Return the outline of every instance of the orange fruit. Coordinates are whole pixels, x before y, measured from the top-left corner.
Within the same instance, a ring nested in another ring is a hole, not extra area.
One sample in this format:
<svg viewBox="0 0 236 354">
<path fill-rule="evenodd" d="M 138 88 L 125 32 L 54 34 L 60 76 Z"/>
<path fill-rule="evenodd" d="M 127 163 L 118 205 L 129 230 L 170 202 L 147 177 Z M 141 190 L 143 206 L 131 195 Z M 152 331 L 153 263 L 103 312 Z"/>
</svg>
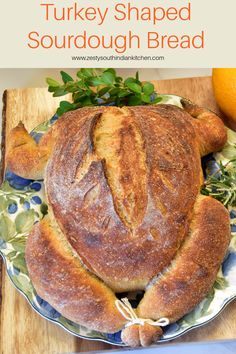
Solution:
<svg viewBox="0 0 236 354">
<path fill-rule="evenodd" d="M 236 123 L 236 68 L 214 68 L 212 74 L 212 78 L 213 88 L 216 100 L 220 108 L 225 114 L 229 119 L 229 124 L 235 127 Z"/>
</svg>

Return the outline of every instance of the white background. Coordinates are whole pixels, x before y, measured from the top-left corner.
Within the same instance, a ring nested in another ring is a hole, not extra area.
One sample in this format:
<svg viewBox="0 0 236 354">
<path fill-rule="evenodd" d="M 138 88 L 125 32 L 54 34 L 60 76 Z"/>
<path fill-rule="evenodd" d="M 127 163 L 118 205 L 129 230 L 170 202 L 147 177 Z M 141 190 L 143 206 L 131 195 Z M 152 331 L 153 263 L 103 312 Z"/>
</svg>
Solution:
<svg viewBox="0 0 236 354">
<path fill-rule="evenodd" d="M 156 66 L 168 68 L 173 67 L 184 68 L 199 67 L 203 68 L 210 67 L 236 67 L 235 26 L 236 0 L 231 0 L 222 1 L 218 0 L 115 0 L 102 1 L 98 0 L 65 0 L 61 1 L 51 0 L 10 0 L 6 1 L 0 0 L 0 8 L 1 48 L 0 67 L 5 68 L 17 67 L 26 68 L 42 67 L 46 68 L 75 67 L 81 66 L 94 67 L 147 67 L 151 68 Z M 127 51 L 125 55 L 135 55 L 166 56 L 166 61 L 120 61 L 106 62 L 72 61 L 70 56 L 103 55 L 115 55 L 115 51 L 111 49 L 58 49 L 54 48 L 48 49 L 30 49 L 27 45 L 29 32 L 36 31 L 41 35 L 47 34 L 60 36 L 71 34 L 81 34 L 86 29 L 88 34 L 109 35 L 125 34 L 130 30 L 141 37 L 142 43 L 146 42 L 147 32 L 157 32 L 161 35 L 176 35 L 181 36 L 187 34 L 191 36 L 205 30 L 205 49 L 146 49 L 144 45 L 139 49 L 134 48 Z M 154 26 L 152 22 L 138 21 L 115 21 L 112 15 L 116 3 L 129 3 L 140 8 L 147 6 L 152 8 L 161 6 L 166 9 L 174 6 L 179 9 L 191 2 L 192 8 L 192 17 L 191 22 L 178 20 L 172 21 L 162 20 Z M 71 6 L 76 2 L 81 7 L 98 7 L 102 9 L 109 6 L 109 16 L 102 27 L 93 22 L 69 21 L 64 22 L 52 20 L 45 21 L 43 10 L 39 3 L 55 3 L 58 8 Z"/>
</svg>

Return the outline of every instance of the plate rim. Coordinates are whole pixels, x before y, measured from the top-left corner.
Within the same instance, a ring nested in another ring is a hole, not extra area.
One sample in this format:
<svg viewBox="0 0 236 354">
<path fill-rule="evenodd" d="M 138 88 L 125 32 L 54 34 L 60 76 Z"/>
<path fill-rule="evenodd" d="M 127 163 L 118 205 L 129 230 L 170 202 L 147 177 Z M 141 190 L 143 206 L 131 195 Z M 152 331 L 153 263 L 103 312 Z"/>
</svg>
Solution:
<svg viewBox="0 0 236 354">
<path fill-rule="evenodd" d="M 129 347 L 122 342 L 118 343 L 110 339 L 103 338 L 94 336 L 95 337 L 90 337 L 77 333 L 72 330 L 68 328 L 62 323 L 56 319 L 48 317 L 47 315 L 43 314 L 39 310 L 30 299 L 28 295 L 21 289 L 19 287 L 14 281 L 10 272 L 9 266 L 10 262 L 0 247 L 0 255 L 3 261 L 7 275 L 11 283 L 14 287 L 27 301 L 35 312 L 43 318 L 50 322 L 55 324 L 60 327 L 68 333 L 72 334 L 76 337 L 86 340 L 103 342 L 112 345 L 119 347 Z M 218 311 L 215 315 L 201 323 L 192 324 L 188 327 L 182 329 L 182 331 L 172 335 L 171 338 L 162 338 L 153 344 L 158 346 L 158 345 L 166 342 L 170 342 L 195 329 L 199 328 L 209 323 L 218 317 L 231 302 L 236 299 L 236 293 L 228 297 L 222 304 Z M 37 125 L 32 131 L 34 131 L 44 123 L 48 122 L 57 114 L 54 114 L 51 118 Z M 169 94 L 161 94 L 161 96 L 173 96 L 181 99 L 185 97 L 174 94 Z M 0 166 L 2 167 L 1 186 L 5 179 L 4 166 Z"/>
<path fill-rule="evenodd" d="M 86 339 L 84 340 L 98 341 L 117 346 L 128 347 L 125 343 L 118 343 L 114 341 L 103 338 L 95 337 L 89 337 L 76 333 L 69 329 L 65 327 L 65 325 L 56 320 L 51 318 L 46 315 L 43 315 L 34 305 L 30 300 L 26 293 L 17 286 L 14 282 L 9 272 L 7 265 L 8 261 L 0 249 L 0 254 L 2 258 L 8 277 L 11 283 L 14 287 L 27 301 L 27 302 L 36 313 L 48 321 L 57 325 L 67 332 L 79 338 Z M 161 343 L 170 342 L 193 330 L 201 327 L 211 322 L 219 316 L 230 303 L 236 299 L 236 294 L 230 296 L 225 302 L 218 312 L 214 316 L 202 323 L 196 324 L 184 329 L 179 333 L 170 338 L 163 338 L 155 342 L 155 346 Z"/>
</svg>

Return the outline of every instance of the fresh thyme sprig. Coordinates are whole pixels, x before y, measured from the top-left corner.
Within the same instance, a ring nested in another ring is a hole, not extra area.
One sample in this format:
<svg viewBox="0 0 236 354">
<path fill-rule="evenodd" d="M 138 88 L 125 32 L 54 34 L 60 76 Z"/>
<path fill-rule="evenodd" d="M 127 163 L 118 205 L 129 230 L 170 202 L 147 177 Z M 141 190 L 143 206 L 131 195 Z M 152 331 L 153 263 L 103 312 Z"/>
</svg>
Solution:
<svg viewBox="0 0 236 354">
<path fill-rule="evenodd" d="M 154 88 L 153 84 L 149 82 L 140 82 L 138 72 L 137 72 L 135 77 L 130 77 L 125 80 L 121 77 L 119 77 L 114 69 L 103 69 L 105 70 L 81 68 L 77 73 L 77 79 L 75 80 L 65 72 L 61 70 L 62 84 L 51 78 L 47 78 L 46 80 L 49 92 L 52 92 L 54 97 L 63 96 L 71 92 L 72 96 L 72 102 L 62 101 L 56 113 L 60 116 L 65 112 L 86 106 L 111 105 L 122 106 L 126 105 L 131 106 L 153 104 L 160 102 L 161 100 Z"/>
<path fill-rule="evenodd" d="M 208 176 L 206 180 L 202 189 L 201 193 L 205 195 L 211 196 L 218 200 L 226 206 L 230 206 L 232 207 L 236 206 L 236 158 L 230 160 L 225 164 L 223 166 L 222 162 L 219 162 L 219 169 L 213 174 Z"/>
</svg>

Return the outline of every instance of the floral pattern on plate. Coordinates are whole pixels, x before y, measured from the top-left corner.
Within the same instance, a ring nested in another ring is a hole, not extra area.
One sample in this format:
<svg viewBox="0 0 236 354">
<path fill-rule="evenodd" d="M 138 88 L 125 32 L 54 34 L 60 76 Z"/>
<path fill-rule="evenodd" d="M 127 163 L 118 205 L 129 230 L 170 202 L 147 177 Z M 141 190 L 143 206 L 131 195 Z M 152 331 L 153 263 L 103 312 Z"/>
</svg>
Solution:
<svg viewBox="0 0 236 354">
<path fill-rule="evenodd" d="M 5 261 L 7 272 L 14 286 L 26 297 L 33 308 L 42 316 L 48 320 L 58 324 L 70 333 L 86 339 L 104 341 L 114 345 L 123 345 L 119 332 L 112 334 L 107 334 L 91 330 L 76 324 L 65 318 L 50 305 L 45 301 L 39 297 L 33 287 L 28 275 L 24 255 L 27 237 L 33 225 L 47 214 L 47 205 L 45 199 L 44 185 L 42 181 L 35 181 L 22 178 L 16 175 L 10 171 L 6 171 L 4 181 L 0 190 L 0 253 Z M 166 327 L 164 334 L 160 341 L 165 341 L 173 339 L 194 328 L 202 325 L 210 321 L 220 313 L 227 303 L 236 297 L 236 210 L 230 209 L 232 237 L 228 252 L 225 258 L 213 288 L 206 298 L 190 313 L 177 322 Z M 211 173 L 217 169 L 217 161 L 223 160 L 224 162 L 229 160 L 234 152 L 231 146 L 235 146 L 236 136 L 235 132 L 229 131 L 229 135 L 228 144 L 222 152 L 207 158 L 205 162 L 206 169 L 206 173 Z M 31 134 L 37 142 L 41 137 L 58 118 L 55 114 L 50 120 L 38 126 Z M 173 95 L 163 95 L 161 103 L 168 103 L 181 107 L 180 97 Z M 135 298 L 131 300 L 133 306 L 135 307 L 140 299 L 140 291 Z"/>
</svg>

